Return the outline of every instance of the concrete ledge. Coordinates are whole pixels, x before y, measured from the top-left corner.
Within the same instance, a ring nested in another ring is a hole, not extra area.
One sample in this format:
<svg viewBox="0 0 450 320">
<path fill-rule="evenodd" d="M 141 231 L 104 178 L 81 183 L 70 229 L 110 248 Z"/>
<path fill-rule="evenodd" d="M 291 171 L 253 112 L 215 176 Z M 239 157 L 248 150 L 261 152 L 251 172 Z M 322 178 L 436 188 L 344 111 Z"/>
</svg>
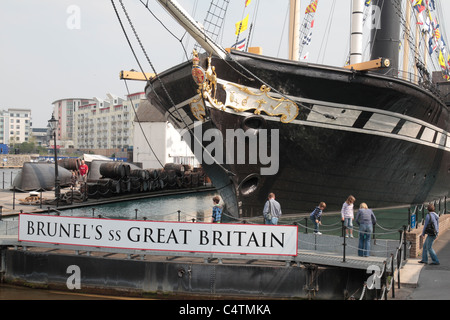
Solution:
<svg viewBox="0 0 450 320">
<path fill-rule="evenodd" d="M 420 263 L 419 264 L 420 259 L 408 259 L 408 261 L 403 267 L 400 271 L 400 276 L 401 286 L 404 286 L 410 288 L 417 288 L 419 280 L 420 273 L 425 265 Z M 398 281 L 398 279 L 395 280 Z"/>
</svg>

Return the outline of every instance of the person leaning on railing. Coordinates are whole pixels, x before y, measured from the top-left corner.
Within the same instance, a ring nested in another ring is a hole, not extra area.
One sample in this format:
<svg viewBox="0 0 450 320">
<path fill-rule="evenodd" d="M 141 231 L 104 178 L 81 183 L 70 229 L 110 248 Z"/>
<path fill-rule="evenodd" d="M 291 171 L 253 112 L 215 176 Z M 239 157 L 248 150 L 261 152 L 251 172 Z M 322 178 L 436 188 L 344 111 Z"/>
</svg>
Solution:
<svg viewBox="0 0 450 320">
<path fill-rule="evenodd" d="M 372 210 L 368 208 L 367 203 L 361 203 L 360 208 L 356 215 L 355 221 L 359 226 L 359 237 L 358 256 L 368 257 L 370 254 L 370 244 L 371 236 L 373 232 L 373 227 L 376 223 L 376 218 Z"/>
</svg>

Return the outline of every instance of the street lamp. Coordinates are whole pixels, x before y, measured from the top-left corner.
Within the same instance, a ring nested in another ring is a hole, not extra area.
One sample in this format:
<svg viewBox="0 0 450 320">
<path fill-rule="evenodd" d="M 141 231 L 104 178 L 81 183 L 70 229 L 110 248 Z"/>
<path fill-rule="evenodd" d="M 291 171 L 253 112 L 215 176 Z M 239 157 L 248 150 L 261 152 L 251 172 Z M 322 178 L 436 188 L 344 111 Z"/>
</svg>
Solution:
<svg viewBox="0 0 450 320">
<path fill-rule="evenodd" d="M 56 141 L 56 132 L 58 121 L 59 120 L 55 119 L 53 114 L 52 113 L 52 117 L 48 122 L 50 127 L 53 133 L 54 143 L 54 147 L 55 167 L 55 197 L 58 204 L 58 201 L 60 197 L 60 182 L 58 172 L 57 154 Z"/>
</svg>

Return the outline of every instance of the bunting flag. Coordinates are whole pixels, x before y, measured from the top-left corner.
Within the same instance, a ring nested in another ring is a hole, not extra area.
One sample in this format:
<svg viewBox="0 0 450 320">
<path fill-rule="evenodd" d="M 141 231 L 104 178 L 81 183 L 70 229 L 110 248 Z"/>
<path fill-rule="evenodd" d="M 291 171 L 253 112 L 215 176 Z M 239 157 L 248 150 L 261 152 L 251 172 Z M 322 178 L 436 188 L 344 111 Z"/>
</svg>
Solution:
<svg viewBox="0 0 450 320">
<path fill-rule="evenodd" d="M 242 51 L 245 47 L 246 39 L 244 39 L 234 44 L 231 48 L 234 48 L 240 51 Z"/>
<path fill-rule="evenodd" d="M 236 33 L 234 34 L 238 35 L 247 30 L 248 27 L 249 15 L 247 15 L 246 18 L 241 21 L 240 21 L 235 24 L 236 28 Z"/>
<path fill-rule="evenodd" d="M 423 12 L 426 8 L 425 5 L 422 5 L 422 1 L 424 0 L 412 0 L 411 2 L 414 9 L 416 9 L 419 13 Z"/>
<path fill-rule="evenodd" d="M 436 9 L 435 0 L 430 0 L 429 5 L 430 11 L 435 11 Z"/>
<path fill-rule="evenodd" d="M 433 38 L 430 37 L 429 42 L 429 54 L 432 55 L 432 53 L 436 50 L 437 46 L 433 41 Z"/>
<path fill-rule="evenodd" d="M 442 50 L 440 50 L 439 53 L 439 63 L 443 69 L 446 69 L 446 62 L 444 56 L 442 52 Z"/>
<path fill-rule="evenodd" d="M 315 13 L 317 9 L 318 0 L 314 0 L 316 1 L 312 1 L 310 5 L 309 4 L 307 8 L 306 9 L 305 14 L 311 13 Z"/>
<path fill-rule="evenodd" d="M 417 19 L 417 25 L 419 25 L 422 33 L 425 37 L 429 37 L 428 42 L 428 50 L 431 57 L 438 60 L 438 62 L 441 67 L 444 78 L 448 81 L 450 81 L 450 55 L 446 47 L 445 36 L 440 28 L 440 25 L 436 15 L 436 0 L 410 0 L 410 3 L 416 13 Z"/>
<path fill-rule="evenodd" d="M 438 28 L 437 30 L 436 28 L 435 33 L 435 37 L 437 41 L 440 40 L 441 36 L 441 34 Z"/>
<path fill-rule="evenodd" d="M 252 0 L 245 0 L 245 6 L 246 8 L 249 4 L 250 6 L 250 4 Z"/>
<path fill-rule="evenodd" d="M 302 40 L 302 44 L 305 45 L 309 45 L 312 39 L 312 31 L 310 31 L 310 32 L 307 36 L 306 34 Z"/>
</svg>

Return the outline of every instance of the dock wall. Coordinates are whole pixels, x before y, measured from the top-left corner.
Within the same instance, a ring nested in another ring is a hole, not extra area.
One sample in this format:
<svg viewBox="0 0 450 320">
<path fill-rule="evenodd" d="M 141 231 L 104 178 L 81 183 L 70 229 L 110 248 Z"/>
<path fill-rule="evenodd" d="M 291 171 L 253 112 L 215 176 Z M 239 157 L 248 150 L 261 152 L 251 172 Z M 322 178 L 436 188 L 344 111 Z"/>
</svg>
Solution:
<svg viewBox="0 0 450 320">
<path fill-rule="evenodd" d="M 70 290 L 68 284 L 74 276 L 70 271 L 69 266 L 76 266 L 79 271 L 80 289 L 71 289 L 85 293 L 96 293 L 138 296 L 151 296 L 171 298 L 181 298 L 197 296 L 205 298 L 240 297 L 262 299 L 285 298 L 294 299 L 346 299 L 354 293 L 360 293 L 368 276 L 364 270 L 335 267 L 324 267 L 313 265 L 293 263 L 289 265 L 280 261 L 249 261 L 222 263 L 214 262 L 201 262 L 184 261 L 184 257 L 134 258 L 115 258 L 45 252 L 38 252 L 2 247 L 3 282 L 51 289 Z"/>
</svg>

